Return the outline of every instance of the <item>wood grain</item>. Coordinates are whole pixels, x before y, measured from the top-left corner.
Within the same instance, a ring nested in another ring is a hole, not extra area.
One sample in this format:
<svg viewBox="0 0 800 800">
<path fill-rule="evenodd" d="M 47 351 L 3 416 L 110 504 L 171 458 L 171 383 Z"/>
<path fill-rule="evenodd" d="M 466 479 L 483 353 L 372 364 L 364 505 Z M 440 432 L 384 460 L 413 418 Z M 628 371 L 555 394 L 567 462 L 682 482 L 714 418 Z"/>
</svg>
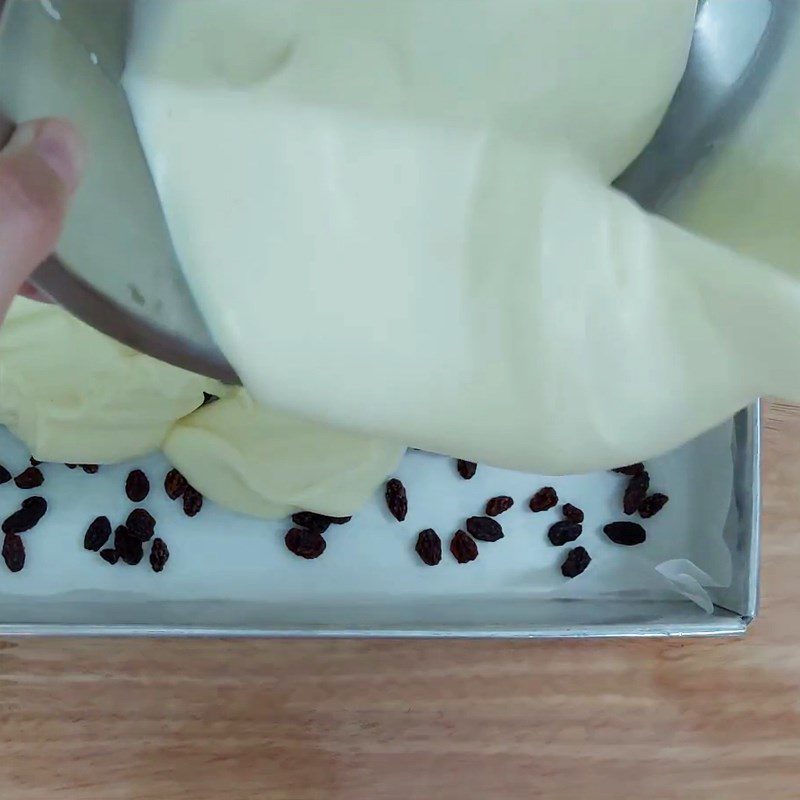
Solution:
<svg viewBox="0 0 800 800">
<path fill-rule="evenodd" d="M 156 798 L 160 800 L 328 799 L 603 798 L 792 798 L 800 796 L 800 411 L 775 402 L 766 409 L 764 474 L 765 506 L 762 615 L 743 640 L 560 642 L 302 642 L 17 640 L 0 642 L 0 798 L 13 800 Z"/>
</svg>

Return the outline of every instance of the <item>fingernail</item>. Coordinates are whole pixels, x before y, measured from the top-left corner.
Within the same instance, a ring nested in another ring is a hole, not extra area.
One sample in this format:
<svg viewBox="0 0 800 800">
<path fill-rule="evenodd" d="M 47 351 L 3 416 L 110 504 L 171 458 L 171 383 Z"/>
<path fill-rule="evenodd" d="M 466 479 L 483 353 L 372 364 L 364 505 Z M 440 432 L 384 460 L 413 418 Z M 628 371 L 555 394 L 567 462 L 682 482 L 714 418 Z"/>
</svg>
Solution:
<svg viewBox="0 0 800 800">
<path fill-rule="evenodd" d="M 41 122 L 34 134 L 34 146 L 37 153 L 59 177 L 70 192 L 74 192 L 77 188 L 85 165 L 85 149 L 82 139 L 73 126 L 68 121 L 54 119 Z"/>
</svg>

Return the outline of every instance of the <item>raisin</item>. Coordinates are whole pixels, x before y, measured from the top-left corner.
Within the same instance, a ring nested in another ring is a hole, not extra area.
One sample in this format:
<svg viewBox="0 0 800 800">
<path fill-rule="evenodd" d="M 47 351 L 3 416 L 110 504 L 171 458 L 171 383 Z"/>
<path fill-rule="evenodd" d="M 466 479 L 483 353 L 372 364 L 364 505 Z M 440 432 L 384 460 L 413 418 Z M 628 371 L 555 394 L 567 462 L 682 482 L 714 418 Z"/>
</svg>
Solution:
<svg viewBox="0 0 800 800">
<path fill-rule="evenodd" d="M 463 530 L 458 530 L 454 535 L 450 543 L 450 550 L 458 563 L 462 564 L 474 561 L 478 555 L 478 547 L 475 541 Z"/>
<path fill-rule="evenodd" d="M 477 464 L 474 462 L 458 459 L 457 462 L 457 470 L 460 476 L 465 480 L 469 480 L 473 478 L 477 471 Z"/>
<path fill-rule="evenodd" d="M 631 478 L 625 491 L 623 498 L 623 510 L 625 514 L 630 515 L 634 514 L 645 499 L 649 488 L 650 479 L 648 471 L 644 471 Z"/>
<path fill-rule="evenodd" d="M 146 510 L 142 508 L 136 508 L 128 516 L 125 525 L 131 533 L 143 542 L 147 542 L 153 537 L 156 524 L 155 518 Z"/>
<path fill-rule="evenodd" d="M 300 511 L 292 515 L 293 522 L 300 527 L 315 531 L 322 533 L 326 531 L 330 525 L 344 525 L 348 523 L 352 520 L 352 516 L 334 517 L 316 512 L 304 511 Z"/>
<path fill-rule="evenodd" d="M 101 558 L 111 565 L 117 564 L 119 560 L 119 553 L 115 549 L 111 548 L 108 548 L 101 550 L 99 554 Z"/>
<path fill-rule="evenodd" d="M 500 524 L 494 519 L 485 516 L 481 517 L 477 516 L 468 519 L 466 523 L 467 530 L 473 538 L 481 541 L 494 542 L 504 537 L 504 533 Z"/>
<path fill-rule="evenodd" d="M 95 464 L 82 464 L 81 467 L 84 472 L 88 474 L 96 474 L 99 470 L 99 465 Z"/>
<path fill-rule="evenodd" d="M 315 512 L 301 511 L 292 515 L 291 519 L 297 526 L 322 534 L 328 529 L 331 524 L 331 519 L 326 516 Z"/>
<path fill-rule="evenodd" d="M 188 485 L 187 480 L 179 470 L 172 468 L 167 474 L 165 478 L 164 485 L 165 492 L 170 499 L 174 500 L 183 495 Z"/>
<path fill-rule="evenodd" d="M 145 473 L 141 469 L 137 469 L 130 472 L 126 479 L 125 490 L 128 497 L 131 501 L 136 503 L 141 502 L 147 497 L 150 489 L 149 481 Z"/>
<path fill-rule="evenodd" d="M 540 489 L 534 494 L 529 503 L 530 511 L 537 512 L 546 511 L 556 506 L 558 502 L 558 496 L 554 488 L 548 486 Z"/>
<path fill-rule="evenodd" d="M 39 460 L 32 456 L 31 456 L 29 460 L 31 466 L 37 467 L 43 463 Z"/>
<path fill-rule="evenodd" d="M 169 558 L 169 550 L 163 539 L 159 538 L 154 538 L 151 551 L 149 558 L 153 571 L 158 573 L 162 571 Z"/>
<path fill-rule="evenodd" d="M 604 526 L 603 530 L 607 537 L 613 542 L 620 545 L 629 546 L 633 546 L 643 543 L 646 539 L 646 531 L 640 524 L 629 521 L 617 521 Z"/>
<path fill-rule="evenodd" d="M 76 469 L 78 465 L 73 463 L 65 463 L 65 465 L 68 469 L 72 470 Z"/>
<path fill-rule="evenodd" d="M 22 508 L 38 514 L 40 518 L 46 513 L 48 506 L 47 501 L 43 498 L 39 496 L 32 496 L 23 500 L 21 504 Z"/>
<path fill-rule="evenodd" d="M 638 462 L 633 464 L 613 469 L 612 471 L 616 473 L 631 476 L 637 475 L 644 471 L 645 468 L 643 463 Z"/>
<path fill-rule="evenodd" d="M 402 482 L 396 478 L 392 478 L 387 482 L 385 490 L 385 497 L 387 506 L 390 512 L 397 520 L 402 522 L 406 519 L 408 508 L 408 504 L 406 490 Z"/>
<path fill-rule="evenodd" d="M 582 525 L 579 523 L 575 523 L 568 520 L 563 520 L 553 524 L 549 529 L 548 533 L 548 537 L 551 543 L 556 546 L 561 546 L 569 542 L 576 540 L 582 533 Z"/>
<path fill-rule="evenodd" d="M 654 493 L 643 500 L 638 509 L 639 514 L 643 519 L 647 519 L 656 515 L 666 504 L 669 500 L 668 496 L 662 493 Z"/>
<path fill-rule="evenodd" d="M 496 496 L 487 501 L 485 509 L 486 515 L 493 517 L 500 515 L 511 508 L 514 504 L 514 500 L 508 496 Z"/>
<path fill-rule="evenodd" d="M 25 549 L 21 537 L 13 533 L 6 533 L 4 539 L 2 549 L 2 555 L 6 565 L 10 571 L 15 573 L 21 571 L 25 564 Z"/>
<path fill-rule="evenodd" d="M 111 527 L 109 519 L 104 516 L 99 516 L 89 525 L 84 538 L 84 548 L 95 552 L 100 550 L 106 543 L 111 535 Z"/>
<path fill-rule="evenodd" d="M 442 549 L 441 540 L 437 533 L 432 529 L 427 529 L 420 532 L 416 544 L 415 549 L 421 560 L 428 566 L 434 566 L 440 563 L 442 556 Z"/>
<path fill-rule="evenodd" d="M 3 533 L 12 533 L 17 534 L 25 532 L 35 527 L 47 511 L 47 503 L 45 499 L 41 497 L 29 497 L 22 501 L 21 508 L 9 516 L 2 524 L 2 529 Z"/>
<path fill-rule="evenodd" d="M 562 513 L 565 519 L 574 523 L 583 523 L 585 516 L 583 510 L 570 503 L 565 503 L 562 508 Z"/>
<path fill-rule="evenodd" d="M 18 488 L 25 490 L 40 487 L 44 482 L 44 477 L 41 471 L 38 467 L 29 467 L 13 480 Z"/>
<path fill-rule="evenodd" d="M 199 513 L 203 505 L 203 495 L 191 486 L 187 484 L 183 494 L 183 509 L 186 516 L 193 517 Z"/>
<path fill-rule="evenodd" d="M 287 548 L 294 554 L 300 557 L 311 560 L 317 558 L 322 555 L 326 548 L 326 543 L 324 538 L 318 532 L 297 528 L 292 528 L 285 534 L 285 543 Z"/>
<path fill-rule="evenodd" d="M 4 484 L 8 482 L 12 479 L 12 474 L 4 467 L 0 464 L 0 485 Z"/>
<path fill-rule="evenodd" d="M 570 550 L 565 560 L 562 564 L 561 569 L 562 575 L 567 578 L 573 578 L 583 573 L 591 562 L 591 558 L 585 548 L 579 546 Z"/>
<path fill-rule="evenodd" d="M 123 562 L 129 565 L 134 566 L 141 562 L 143 555 L 143 546 L 142 541 L 128 530 L 126 526 L 122 525 L 116 528 L 114 539 L 114 548 L 118 553 Z"/>
</svg>

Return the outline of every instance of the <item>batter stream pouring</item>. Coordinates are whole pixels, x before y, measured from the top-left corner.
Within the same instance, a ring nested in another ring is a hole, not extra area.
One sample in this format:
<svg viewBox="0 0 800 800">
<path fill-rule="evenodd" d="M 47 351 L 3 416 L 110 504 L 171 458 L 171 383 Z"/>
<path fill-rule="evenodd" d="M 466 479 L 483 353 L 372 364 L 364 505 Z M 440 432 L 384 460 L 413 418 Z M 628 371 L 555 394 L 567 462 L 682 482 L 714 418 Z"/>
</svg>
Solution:
<svg viewBox="0 0 800 800">
<path fill-rule="evenodd" d="M 192 292 L 220 348 L 257 401 L 311 419 L 405 444 L 509 467 L 549 472 L 591 469 L 651 456 L 704 430 L 764 392 L 800 397 L 800 382 L 785 367 L 796 351 L 799 289 L 790 277 L 653 218 L 608 185 L 650 140 L 685 69 L 696 9 L 693 0 L 558 2 L 543 0 L 312 3 L 243 1 L 178 3 L 138 0 L 124 81 L 175 248 Z"/>
</svg>

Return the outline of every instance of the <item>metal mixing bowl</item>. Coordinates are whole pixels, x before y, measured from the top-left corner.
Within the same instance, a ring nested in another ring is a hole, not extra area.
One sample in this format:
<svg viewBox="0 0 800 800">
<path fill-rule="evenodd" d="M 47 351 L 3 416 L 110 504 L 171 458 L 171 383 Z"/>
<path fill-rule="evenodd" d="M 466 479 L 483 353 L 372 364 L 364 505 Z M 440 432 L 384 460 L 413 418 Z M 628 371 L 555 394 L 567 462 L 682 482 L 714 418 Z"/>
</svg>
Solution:
<svg viewBox="0 0 800 800">
<path fill-rule="evenodd" d="M 75 119 L 89 141 L 93 160 L 75 202 L 58 253 L 39 268 L 33 279 L 36 286 L 84 321 L 136 349 L 179 366 L 229 382 L 237 382 L 236 374 L 209 334 L 180 269 L 120 80 L 125 62 L 130 10 L 128 0 L 0 0 L 0 144 L 10 135 L 15 120 L 56 113 Z M 685 75 L 654 139 L 614 185 L 649 209 L 657 209 L 725 140 L 752 108 L 781 54 L 786 33 L 796 17 L 800 0 L 699 0 L 693 45 Z"/>
</svg>

